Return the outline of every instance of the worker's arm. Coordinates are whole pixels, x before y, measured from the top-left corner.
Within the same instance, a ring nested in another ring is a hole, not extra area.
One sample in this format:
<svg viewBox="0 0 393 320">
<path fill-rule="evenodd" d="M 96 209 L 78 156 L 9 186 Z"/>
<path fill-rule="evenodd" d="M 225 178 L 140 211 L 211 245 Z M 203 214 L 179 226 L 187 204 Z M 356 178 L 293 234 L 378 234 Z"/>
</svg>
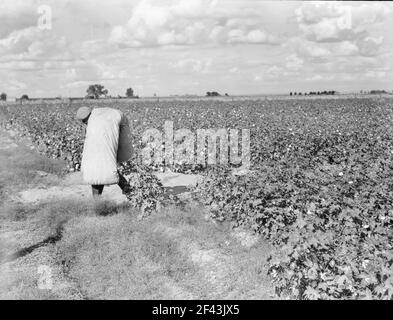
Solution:
<svg viewBox="0 0 393 320">
<path fill-rule="evenodd" d="M 128 119 L 127 118 L 123 113 L 120 123 L 119 138 L 119 145 L 117 159 L 118 163 L 120 163 L 129 160 L 132 156 L 133 150 L 132 141 L 132 137 Z"/>
</svg>

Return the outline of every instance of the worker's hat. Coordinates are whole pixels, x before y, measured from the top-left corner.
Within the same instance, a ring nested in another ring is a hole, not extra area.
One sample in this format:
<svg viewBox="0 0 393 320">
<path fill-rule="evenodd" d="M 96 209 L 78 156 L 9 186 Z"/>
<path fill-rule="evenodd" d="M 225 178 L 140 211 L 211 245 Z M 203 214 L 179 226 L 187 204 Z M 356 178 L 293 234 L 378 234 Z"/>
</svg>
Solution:
<svg viewBox="0 0 393 320">
<path fill-rule="evenodd" d="M 80 107 L 77 111 L 76 115 L 76 119 L 80 120 L 84 120 L 90 115 L 91 111 L 92 110 L 88 107 Z"/>
</svg>

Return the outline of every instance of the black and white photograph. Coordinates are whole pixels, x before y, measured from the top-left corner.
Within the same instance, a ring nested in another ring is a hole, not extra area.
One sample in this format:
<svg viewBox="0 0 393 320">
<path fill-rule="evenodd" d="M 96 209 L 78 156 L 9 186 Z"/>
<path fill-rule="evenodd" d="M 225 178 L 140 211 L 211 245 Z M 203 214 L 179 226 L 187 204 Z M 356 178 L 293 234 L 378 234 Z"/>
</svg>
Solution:
<svg viewBox="0 0 393 320">
<path fill-rule="evenodd" d="M 242 301 L 291 300 L 393 300 L 393 1 L 291 1 L 219 0 L 0 0 L 0 300 L 102 300 L 153 301 L 145 311 L 146 318 L 235 317 L 247 313 Z"/>
</svg>

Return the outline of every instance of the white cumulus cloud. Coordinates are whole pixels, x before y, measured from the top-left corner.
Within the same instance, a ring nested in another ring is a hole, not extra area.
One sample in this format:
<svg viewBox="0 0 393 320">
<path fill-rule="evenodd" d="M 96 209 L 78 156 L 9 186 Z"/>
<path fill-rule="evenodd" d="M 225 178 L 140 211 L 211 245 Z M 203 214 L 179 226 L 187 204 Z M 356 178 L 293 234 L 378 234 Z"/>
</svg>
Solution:
<svg viewBox="0 0 393 320">
<path fill-rule="evenodd" d="M 243 5 L 240 1 L 224 6 L 216 0 L 180 0 L 162 3 L 146 0 L 142 0 L 132 11 L 131 16 L 126 25 L 115 26 L 112 30 L 109 40 L 125 47 L 142 47 L 172 45 L 191 45 L 209 43 L 239 43 L 262 44 L 277 44 L 279 41 L 277 37 L 265 32 L 262 20 L 251 16 L 256 14 L 248 11 L 248 17 L 240 10 L 236 13 L 233 8 L 237 6 L 241 9 Z"/>
</svg>

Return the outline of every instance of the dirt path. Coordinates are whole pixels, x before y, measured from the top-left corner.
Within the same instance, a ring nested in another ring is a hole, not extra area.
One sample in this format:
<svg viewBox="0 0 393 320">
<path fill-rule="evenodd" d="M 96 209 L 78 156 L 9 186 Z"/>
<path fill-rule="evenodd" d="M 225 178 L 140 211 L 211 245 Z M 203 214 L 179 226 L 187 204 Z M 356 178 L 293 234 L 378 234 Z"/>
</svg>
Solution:
<svg viewBox="0 0 393 320">
<path fill-rule="evenodd" d="M 48 187 L 40 187 L 27 189 L 20 192 L 12 197 L 12 200 L 16 202 L 29 203 L 36 204 L 42 202 L 54 201 L 60 199 L 68 199 L 85 200 L 91 198 L 91 187 L 83 182 L 81 171 L 66 175 L 63 180 L 59 181 L 59 185 Z M 188 175 L 168 172 L 166 173 L 158 173 L 156 174 L 163 184 L 164 188 L 171 190 L 171 191 L 175 189 L 176 194 L 186 193 L 188 191 L 188 187 L 196 185 L 199 178 L 199 175 Z M 103 199 L 112 201 L 118 204 L 121 204 L 127 201 L 126 196 L 122 194 L 121 189 L 116 185 L 112 185 L 104 187 Z M 49 174 L 43 172 L 41 175 L 53 179 L 54 177 Z"/>
<path fill-rule="evenodd" d="M 85 299 L 84 295 L 80 289 L 79 284 L 65 276 L 56 256 L 56 242 L 61 239 L 61 234 L 48 234 L 33 216 L 26 219 L 1 220 L 0 233 L 0 299 L 9 298 L 28 299 L 32 298 L 47 299 Z M 206 283 L 209 292 L 203 295 L 206 298 L 236 298 L 240 296 L 230 284 L 234 277 L 239 277 L 244 267 L 235 260 L 239 258 L 232 256 L 218 244 L 210 243 L 208 248 L 204 247 L 204 242 L 187 236 L 187 229 L 177 229 L 163 223 L 155 226 L 151 232 L 160 232 L 176 243 L 177 246 L 197 268 L 201 281 Z M 69 174 L 61 178 L 56 175 L 44 171 L 36 170 L 35 174 L 41 183 L 36 186 L 30 184 L 16 188 L 12 188 L 12 192 L 8 192 L 6 202 L 10 205 L 18 204 L 36 206 L 47 203 L 54 203 L 66 199 L 86 201 L 91 200 L 91 190 L 89 186 L 84 184 L 80 172 Z M 187 186 L 195 185 L 200 177 L 196 175 L 187 175 L 168 172 L 156 174 L 166 188 L 173 190 L 177 193 L 183 193 L 188 191 Z M 162 278 L 168 299 L 193 299 L 201 297 L 181 283 L 175 281 L 170 277 L 164 275 Z M 229 233 L 229 237 L 245 250 L 249 250 L 257 244 L 259 238 L 241 230 L 236 230 Z M 11 154 L 19 152 L 20 143 L 16 140 L 15 135 L 0 130 L 0 150 L 5 150 Z M 118 186 L 105 186 L 103 198 L 118 204 L 128 201 Z M 257 293 L 258 289 L 252 288 L 251 297 L 260 298 L 269 298 L 265 291 Z M 37 295 L 37 288 L 29 287 L 27 291 L 24 283 L 34 283 L 37 287 L 50 285 L 50 290 L 39 290 Z M 17 289 L 23 286 L 23 295 Z M 240 295 L 248 297 L 247 293 Z M 32 149 L 28 144 L 27 149 Z"/>
</svg>

